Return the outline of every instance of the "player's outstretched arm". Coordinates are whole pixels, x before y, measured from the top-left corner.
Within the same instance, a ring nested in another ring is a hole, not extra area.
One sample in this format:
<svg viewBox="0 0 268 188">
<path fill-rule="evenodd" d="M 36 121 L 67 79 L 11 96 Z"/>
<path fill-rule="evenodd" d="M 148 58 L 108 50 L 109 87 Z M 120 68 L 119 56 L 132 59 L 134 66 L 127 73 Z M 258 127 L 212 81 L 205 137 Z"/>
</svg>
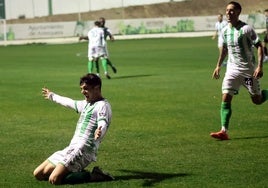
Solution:
<svg viewBox="0 0 268 188">
<path fill-rule="evenodd" d="M 106 121 L 102 120 L 103 121 L 99 121 L 98 124 L 98 128 L 96 130 L 94 134 L 94 138 L 95 140 L 102 139 L 104 137 L 106 133 L 108 128 L 108 123 L 107 125 Z"/>
<path fill-rule="evenodd" d="M 255 45 L 258 51 L 258 65 L 254 72 L 253 77 L 258 79 L 261 78 L 262 78 L 263 74 L 263 50 L 264 52 L 263 47 L 260 42 Z"/>
<path fill-rule="evenodd" d="M 96 140 L 101 137 L 102 133 L 102 126 L 99 126 L 96 130 L 94 134 L 94 139 Z"/>
<path fill-rule="evenodd" d="M 218 32 L 216 31 L 212 37 L 213 41 L 217 36 Z"/>
<path fill-rule="evenodd" d="M 111 35 L 113 34 L 109 35 L 109 37 L 111 41 L 115 41 L 115 39 L 113 35 Z"/>
<path fill-rule="evenodd" d="M 46 100 L 47 99 L 48 99 L 54 102 L 66 107 L 71 108 L 77 111 L 77 109 L 76 104 L 74 100 L 70 98 L 58 95 L 49 90 L 49 89 L 45 87 L 43 88 L 42 89 L 42 94 Z"/>
<path fill-rule="evenodd" d="M 88 36 L 80 36 L 79 39 L 79 41 L 84 40 L 89 40 Z"/>
<path fill-rule="evenodd" d="M 45 99 L 51 99 L 49 98 L 52 93 L 48 88 L 44 87 L 43 89 L 42 87 L 42 95 L 43 95 Z"/>
</svg>

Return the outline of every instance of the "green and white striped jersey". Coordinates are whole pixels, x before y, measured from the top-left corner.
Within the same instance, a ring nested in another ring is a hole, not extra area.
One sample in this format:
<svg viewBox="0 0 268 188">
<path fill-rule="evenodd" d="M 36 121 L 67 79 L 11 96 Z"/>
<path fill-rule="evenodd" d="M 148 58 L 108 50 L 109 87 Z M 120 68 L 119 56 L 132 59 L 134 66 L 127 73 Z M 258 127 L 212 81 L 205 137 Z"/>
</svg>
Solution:
<svg viewBox="0 0 268 188">
<path fill-rule="evenodd" d="M 258 36 L 252 27 L 241 21 L 239 21 L 238 25 L 235 27 L 228 25 L 223 29 L 221 34 L 220 37 L 220 41 L 222 44 L 222 46 L 226 46 L 228 50 L 228 55 L 227 72 L 236 72 L 245 74 L 247 76 L 252 76 L 255 67 L 254 46 L 254 45 L 260 41 Z"/>
<path fill-rule="evenodd" d="M 69 145 L 78 148 L 82 148 L 89 152 L 96 152 L 101 141 L 102 137 L 94 141 L 94 136 L 95 130 L 99 127 L 97 126 L 102 126 L 102 130 L 106 131 L 109 126 L 111 122 L 112 113 L 110 104 L 106 99 L 98 101 L 93 104 L 88 103 L 86 100 L 79 101 L 75 100 L 52 93 L 49 98 L 53 101 L 66 107 L 73 109 L 77 112 L 80 113 L 80 117 L 77 123 L 75 132 L 71 141 Z M 103 131 L 102 135 L 106 134 Z"/>
</svg>

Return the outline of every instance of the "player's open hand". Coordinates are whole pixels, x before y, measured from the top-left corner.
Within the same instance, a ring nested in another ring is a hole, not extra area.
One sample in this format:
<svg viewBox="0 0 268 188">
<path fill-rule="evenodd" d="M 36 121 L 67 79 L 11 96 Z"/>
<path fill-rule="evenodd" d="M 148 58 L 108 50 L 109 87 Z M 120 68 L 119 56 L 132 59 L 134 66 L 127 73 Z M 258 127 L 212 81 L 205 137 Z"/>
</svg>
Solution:
<svg viewBox="0 0 268 188">
<path fill-rule="evenodd" d="M 257 79 L 262 78 L 263 75 L 263 71 L 261 67 L 257 67 L 253 74 L 253 77 Z"/>
<path fill-rule="evenodd" d="M 114 36 L 110 36 L 110 40 L 112 41 L 116 41 L 115 40 Z"/>
<path fill-rule="evenodd" d="M 43 89 L 42 87 L 42 95 L 43 95 L 45 99 L 49 99 L 49 98 L 51 91 L 50 90 L 44 87 Z"/>
<path fill-rule="evenodd" d="M 221 67 L 217 66 L 214 71 L 212 77 L 212 78 L 219 79 L 220 77 L 220 68 Z"/>
<path fill-rule="evenodd" d="M 101 137 L 102 132 L 101 128 L 102 130 L 102 126 L 101 126 L 97 128 L 94 135 L 94 139 L 96 140 Z"/>
</svg>

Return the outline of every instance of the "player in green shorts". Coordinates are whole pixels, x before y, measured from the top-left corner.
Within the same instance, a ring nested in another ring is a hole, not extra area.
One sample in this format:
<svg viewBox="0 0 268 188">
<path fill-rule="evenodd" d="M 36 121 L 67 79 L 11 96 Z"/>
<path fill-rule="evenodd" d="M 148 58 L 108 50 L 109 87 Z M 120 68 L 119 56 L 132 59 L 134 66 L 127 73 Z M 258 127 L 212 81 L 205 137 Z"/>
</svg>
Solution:
<svg viewBox="0 0 268 188">
<path fill-rule="evenodd" d="M 219 79 L 220 75 L 221 66 L 225 57 L 228 55 L 227 67 L 224 79 L 222 85 L 221 121 L 221 131 L 209 134 L 214 138 L 222 140 L 228 140 L 229 138 L 227 133 L 229 126 L 229 122 L 232 113 L 231 104 L 233 96 L 238 93 L 240 86 L 244 86 L 248 91 L 254 104 L 260 105 L 268 99 L 268 90 L 261 90 L 260 87 L 259 80 L 263 75 L 263 47 L 260 40 L 252 27 L 238 19 L 242 9 L 239 3 L 232 1 L 226 6 L 226 17 L 229 25 L 222 30 L 220 37 L 220 42 L 222 47 L 220 53 L 216 67 L 213 73 L 213 78 Z M 254 51 L 252 46 L 257 47 L 258 59 L 258 64 L 255 65 Z"/>
</svg>

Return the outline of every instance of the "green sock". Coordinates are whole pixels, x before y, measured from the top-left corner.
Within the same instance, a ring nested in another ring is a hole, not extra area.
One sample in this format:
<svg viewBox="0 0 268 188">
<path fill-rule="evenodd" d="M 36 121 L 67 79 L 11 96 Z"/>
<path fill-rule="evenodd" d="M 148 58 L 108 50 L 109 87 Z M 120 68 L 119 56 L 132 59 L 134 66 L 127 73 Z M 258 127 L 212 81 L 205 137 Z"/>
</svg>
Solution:
<svg viewBox="0 0 268 188">
<path fill-rule="evenodd" d="M 100 73 L 99 70 L 99 65 L 98 61 L 95 62 L 96 68 L 96 73 L 99 74 Z"/>
<path fill-rule="evenodd" d="M 85 171 L 77 172 L 73 172 L 69 174 L 64 178 L 63 177 L 63 182 L 61 183 L 66 184 L 77 184 L 82 183 L 89 182 L 91 177 L 90 172 L 83 170 Z"/>
<path fill-rule="evenodd" d="M 262 90 L 262 95 L 263 101 L 264 103 L 267 99 L 268 101 L 268 90 Z"/>
<path fill-rule="evenodd" d="M 227 130 L 229 125 L 229 121 L 232 113 L 231 106 L 231 104 L 226 102 L 222 102 L 221 107 L 221 125 Z"/>
<path fill-rule="evenodd" d="M 93 69 L 93 61 L 88 61 L 88 73 L 92 73 Z"/>
<path fill-rule="evenodd" d="M 101 58 L 101 62 L 105 73 L 109 72 L 108 71 L 107 63 L 107 59 L 105 58 Z"/>
</svg>

